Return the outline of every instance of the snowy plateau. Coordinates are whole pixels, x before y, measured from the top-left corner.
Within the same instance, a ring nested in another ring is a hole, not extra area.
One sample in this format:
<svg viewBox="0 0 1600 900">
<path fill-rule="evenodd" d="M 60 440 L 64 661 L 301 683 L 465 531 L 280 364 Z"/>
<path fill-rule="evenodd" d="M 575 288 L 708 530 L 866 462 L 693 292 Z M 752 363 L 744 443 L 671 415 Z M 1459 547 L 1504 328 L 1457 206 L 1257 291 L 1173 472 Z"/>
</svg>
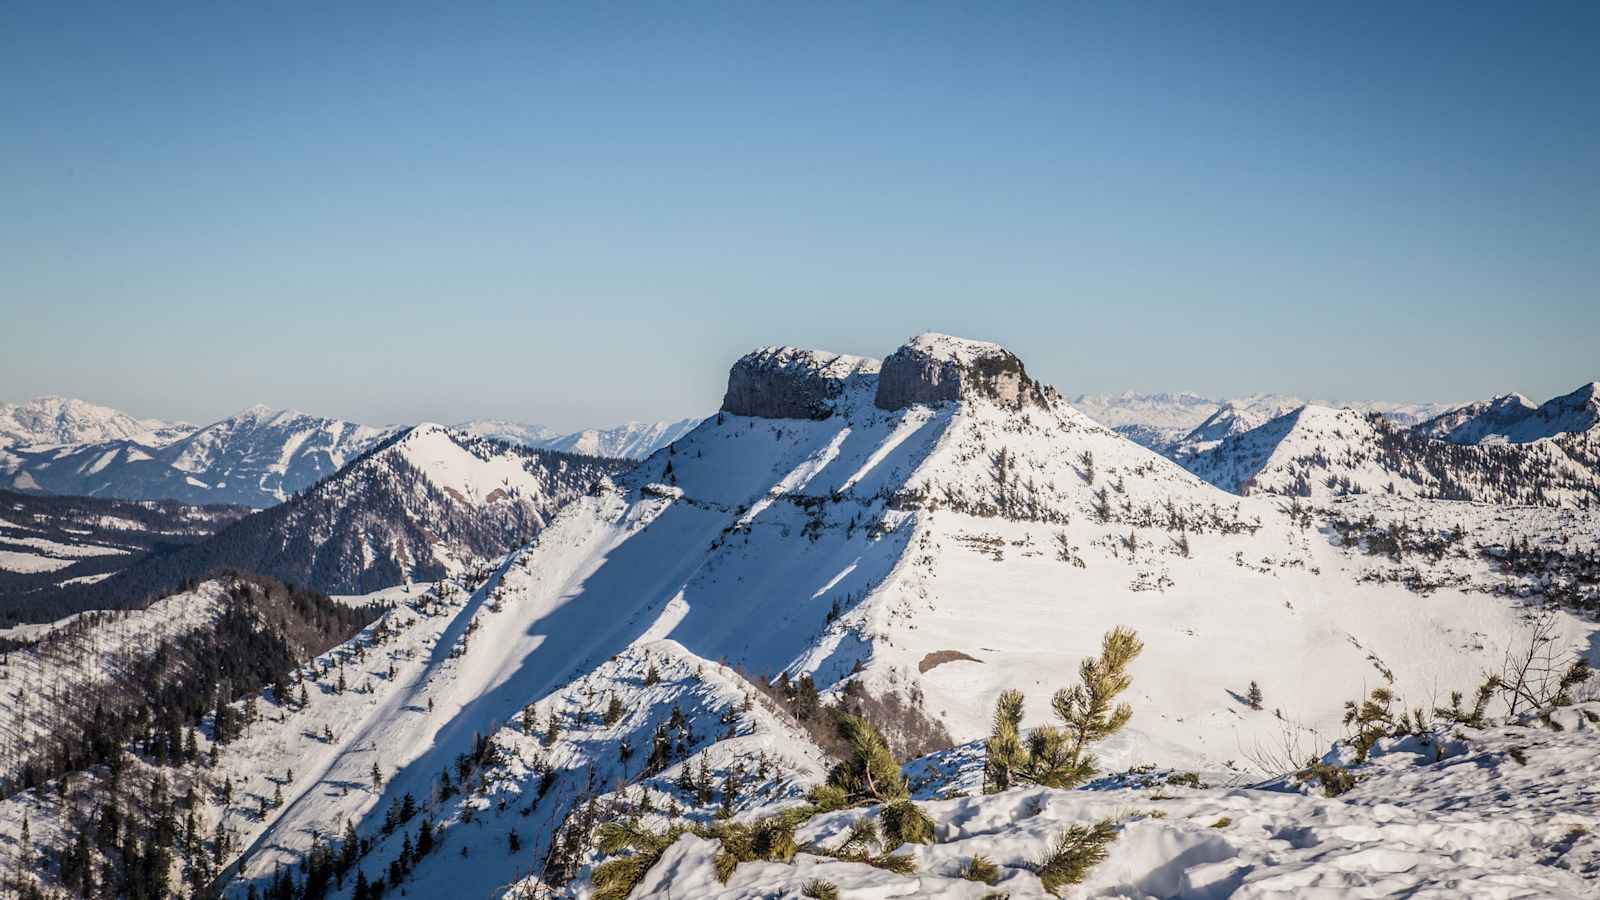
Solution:
<svg viewBox="0 0 1600 900">
<path fill-rule="evenodd" d="M 333 602 L 235 572 L 201 580 L 139 609 L 80 617 L 31 632 L 1 659 L 0 850 L 34 896 L 96 895 L 270 897 L 884 898 L 907 897 L 1595 897 L 1600 879 L 1600 694 L 1581 661 L 1600 662 L 1600 541 L 1591 420 L 1581 395 L 1540 417 L 1486 409 L 1418 430 L 1437 416 L 1270 401 L 1261 409 L 1176 399 L 1189 418 L 1155 423 L 1183 435 L 1211 426 L 1174 459 L 1127 439 L 1031 377 L 1017 356 L 994 344 L 924 333 L 880 360 L 788 347 L 758 349 L 733 364 L 721 409 L 628 467 L 598 473 L 507 552 Z M 1022 743 L 1042 753 L 1073 694 L 1107 682 L 1093 663 L 1117 629 L 1132 629 L 1143 649 L 1125 663 L 1127 719 L 1087 744 L 1098 766 L 1069 786 L 1023 776 L 995 785 L 997 702 L 1020 690 Z M 444 428 L 424 426 L 386 438 L 417 477 L 476 498 L 535 473 Z M 140 677 L 190 679 L 214 670 L 227 676 L 194 698 L 145 699 Z M 222 639 L 246 642 L 266 663 L 214 658 Z M 881 733 L 838 740 L 856 710 Z M 336 495 L 316 521 L 339 522 Z"/>
</svg>

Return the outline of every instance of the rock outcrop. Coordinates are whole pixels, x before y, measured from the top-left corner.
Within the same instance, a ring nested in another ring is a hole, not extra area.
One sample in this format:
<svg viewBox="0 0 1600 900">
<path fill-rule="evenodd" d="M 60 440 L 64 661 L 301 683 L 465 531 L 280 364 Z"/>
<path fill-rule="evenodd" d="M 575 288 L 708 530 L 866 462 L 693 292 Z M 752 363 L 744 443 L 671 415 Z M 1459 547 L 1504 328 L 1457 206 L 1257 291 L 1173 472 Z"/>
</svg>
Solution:
<svg viewBox="0 0 1600 900">
<path fill-rule="evenodd" d="M 948 401 L 984 399 L 1007 408 L 1039 407 L 1048 408 L 1045 389 L 1027 375 L 1020 358 L 999 345 L 929 332 L 913 338 L 883 361 L 874 405 L 882 409 L 897 410 L 915 404 L 936 404 Z"/>
<path fill-rule="evenodd" d="M 879 369 L 879 361 L 860 357 L 791 347 L 766 347 L 752 352 L 739 359 L 730 370 L 727 391 L 720 409 L 730 414 L 774 418 L 827 419 L 833 414 L 833 403 L 843 392 L 850 378 L 875 374 Z"/>
</svg>

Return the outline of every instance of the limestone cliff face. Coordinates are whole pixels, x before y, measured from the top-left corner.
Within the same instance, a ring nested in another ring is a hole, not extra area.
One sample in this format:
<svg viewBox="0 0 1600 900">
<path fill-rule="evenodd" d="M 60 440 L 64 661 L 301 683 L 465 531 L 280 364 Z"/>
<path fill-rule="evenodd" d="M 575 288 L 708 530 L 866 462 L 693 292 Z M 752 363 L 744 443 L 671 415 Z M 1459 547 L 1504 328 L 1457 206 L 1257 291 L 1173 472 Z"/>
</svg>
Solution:
<svg viewBox="0 0 1600 900">
<path fill-rule="evenodd" d="M 730 370 L 727 389 L 721 409 L 730 414 L 774 418 L 826 419 L 833 414 L 833 401 L 838 398 L 850 378 L 871 376 L 879 370 L 878 360 L 792 347 L 767 347 L 747 354 L 736 362 Z"/>
<path fill-rule="evenodd" d="M 883 361 L 874 405 L 884 410 L 898 410 L 914 404 L 936 404 L 949 401 L 983 399 L 1007 408 L 1048 407 L 1045 389 L 1027 375 L 1020 358 L 996 344 L 968 340 L 935 333 L 925 333 L 912 339 Z"/>
</svg>

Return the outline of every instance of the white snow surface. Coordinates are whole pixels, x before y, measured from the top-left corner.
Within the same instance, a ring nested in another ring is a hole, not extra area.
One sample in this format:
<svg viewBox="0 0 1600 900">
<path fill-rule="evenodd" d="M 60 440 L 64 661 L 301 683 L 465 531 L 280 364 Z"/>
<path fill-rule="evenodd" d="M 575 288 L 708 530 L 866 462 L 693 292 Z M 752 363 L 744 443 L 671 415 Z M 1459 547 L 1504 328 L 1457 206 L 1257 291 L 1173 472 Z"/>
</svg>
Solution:
<svg viewBox="0 0 1600 900">
<path fill-rule="evenodd" d="M 1558 711 L 1557 729 L 1537 722 L 1520 722 L 1380 748 L 1352 791 L 1332 798 L 1281 789 L 1175 786 L 1066 791 L 1032 788 L 921 804 L 935 823 L 936 843 L 901 847 L 917 869 L 909 876 L 801 852 L 792 865 L 757 862 L 740 865 L 725 885 L 714 874 L 715 842 L 686 836 L 672 846 L 632 896 L 638 898 L 698 897 L 737 900 L 796 895 L 812 879 L 831 881 L 844 897 L 985 897 L 996 891 L 1018 898 L 1048 897 L 1031 867 L 1063 828 L 1108 819 L 1117 823 L 1117 838 L 1083 883 L 1066 888 L 1066 897 L 1213 898 L 1460 898 L 1593 898 L 1600 859 L 1600 702 Z M 837 846 L 862 811 L 846 811 L 813 818 L 796 835 L 801 845 Z M 1002 867 L 995 886 L 960 879 L 958 870 L 978 854 Z"/>
<path fill-rule="evenodd" d="M 218 755 L 242 802 L 205 811 L 239 835 L 243 879 L 264 879 L 349 821 L 376 844 L 361 868 L 379 875 L 413 825 L 382 836 L 383 810 L 408 793 L 441 828 L 441 848 L 418 864 L 404 887 L 411 896 L 517 896 L 534 883 L 553 830 L 582 797 L 636 800 L 644 788 L 700 820 L 714 813 L 672 785 L 685 765 L 750 775 L 735 813 L 753 817 L 794 801 L 827 767 L 818 750 L 722 663 L 764 674 L 810 675 L 828 695 L 857 678 L 869 691 L 916 693 L 953 734 L 968 762 L 923 795 L 972 789 L 972 742 L 984 737 L 1000 690 L 1025 691 L 1029 726 L 1049 720 L 1048 700 L 1114 625 L 1134 626 L 1147 648 L 1132 667 L 1132 724 L 1095 751 L 1108 771 L 1151 765 L 1197 771 L 1224 787 L 1011 792 L 927 801 L 941 842 L 907 849 L 919 864 L 911 877 L 801 853 L 794 866 L 745 863 L 725 886 L 709 876 L 712 846 L 689 837 L 675 845 L 634 897 L 792 897 L 809 878 L 834 880 L 845 897 L 981 896 L 990 889 L 951 876 L 975 852 L 1001 863 L 1012 897 L 1038 896 L 1038 879 L 1024 868 L 1064 825 L 1111 816 L 1122 824 L 1111 856 L 1078 891 L 1083 896 L 1585 896 L 1600 865 L 1599 748 L 1591 704 L 1558 713 L 1562 730 L 1523 721 L 1468 737 L 1442 761 L 1386 746 L 1356 790 L 1337 799 L 1242 787 L 1266 775 L 1251 753 L 1291 732 L 1319 750 L 1340 733 L 1341 704 L 1392 678 L 1396 693 L 1420 706 L 1473 687 L 1524 634 L 1525 612 L 1484 559 L 1462 555 L 1435 564 L 1461 577 L 1422 594 L 1368 575 L 1385 565 L 1300 522 L 1279 496 L 1233 496 L 1066 406 L 1004 411 L 981 399 L 887 412 L 874 407 L 875 380 L 858 360 L 828 420 L 716 416 L 564 508 L 533 542 L 465 584 L 405 594 L 383 620 L 306 668 L 312 703 L 301 711 L 266 700 L 267 715 Z M 1328 500 L 1377 517 L 1446 529 L 1462 522 L 1489 541 L 1522 534 L 1593 548 L 1600 532 L 1592 511 L 1500 508 L 1382 495 Z M 643 776 L 652 736 L 678 706 L 695 736 L 661 773 Z M 434 788 L 481 736 L 495 748 L 477 789 L 441 799 Z M 23 808 L 34 810 L 36 841 L 52 840 L 44 790 L 0 804 L 0 834 L 13 834 Z M 1562 614 L 1554 624 L 1558 645 L 1596 652 L 1595 626 Z M 1365 421 L 1351 411 L 1300 410 L 1296 418 L 1331 436 Z M 801 842 L 835 842 L 858 811 L 821 816 L 802 829 Z M 434 426 L 395 448 L 438 467 Z M 508 474 L 459 473 L 449 487 L 480 496 Z M 549 745 L 520 724 L 527 706 L 541 725 L 557 715 L 560 735 Z M 1263 711 L 1240 701 L 1252 680 L 1267 692 Z M 972 657 L 925 668 L 930 654 L 952 650 Z M 609 726 L 600 716 L 615 695 L 625 714 Z M 277 787 L 285 804 L 256 812 Z M 562 893 L 587 895 L 582 873 Z M 521 834 L 521 854 L 508 852 L 508 832 Z"/>
<path fill-rule="evenodd" d="M 115 440 L 128 440 L 154 447 L 164 446 L 191 430 L 194 426 L 155 419 L 137 419 L 121 411 L 72 398 L 45 396 L 21 403 L 0 403 L 0 446 L 70 445 Z"/>
</svg>

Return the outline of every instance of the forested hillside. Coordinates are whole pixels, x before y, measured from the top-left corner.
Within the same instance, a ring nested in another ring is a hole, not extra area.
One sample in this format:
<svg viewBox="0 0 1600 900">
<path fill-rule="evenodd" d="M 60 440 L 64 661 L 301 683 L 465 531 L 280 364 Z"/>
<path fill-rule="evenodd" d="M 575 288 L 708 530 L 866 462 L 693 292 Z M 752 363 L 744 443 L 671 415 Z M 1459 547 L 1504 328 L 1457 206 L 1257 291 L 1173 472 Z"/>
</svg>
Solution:
<svg viewBox="0 0 1600 900">
<path fill-rule="evenodd" d="M 98 498 L 36 495 L 0 490 L 0 628 L 21 621 L 17 612 L 25 608 L 50 609 L 53 596 L 74 586 L 95 583 L 146 559 L 171 553 L 204 539 L 251 512 L 248 508 L 228 506 L 193 506 L 170 501 L 126 501 Z"/>
</svg>

